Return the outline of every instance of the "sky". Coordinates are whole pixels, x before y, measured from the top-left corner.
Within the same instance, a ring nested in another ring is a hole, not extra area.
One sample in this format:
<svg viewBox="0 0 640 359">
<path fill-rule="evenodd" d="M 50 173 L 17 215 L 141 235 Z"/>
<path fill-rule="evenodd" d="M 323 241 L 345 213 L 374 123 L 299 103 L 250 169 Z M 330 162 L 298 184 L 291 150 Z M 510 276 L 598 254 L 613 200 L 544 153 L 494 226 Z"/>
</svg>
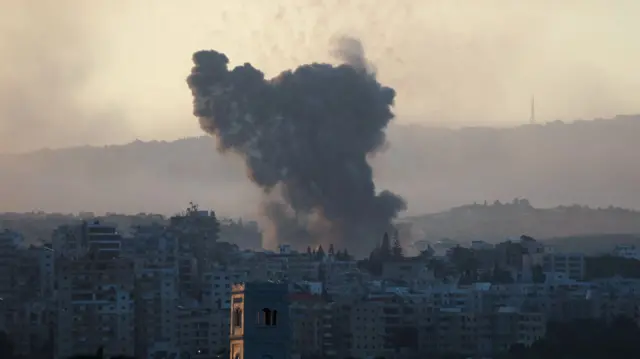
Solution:
<svg viewBox="0 0 640 359">
<path fill-rule="evenodd" d="M 370 61 L 375 65 L 381 82 L 397 89 L 396 122 L 455 127 L 480 125 L 513 126 L 528 122 L 531 97 L 535 95 L 537 121 L 587 119 L 640 112 L 640 70 L 640 43 L 635 38 L 640 31 L 640 23 L 633 18 L 640 12 L 640 2 L 631 0 L 602 1 L 596 0 L 477 0 L 458 1 L 392 0 L 194 0 L 172 1 L 142 0 L 0 0 L 0 152 L 18 152 L 50 147 L 123 143 L 135 140 L 169 140 L 202 134 L 192 113 L 191 96 L 185 81 L 191 67 L 191 53 L 203 49 L 214 49 L 226 53 L 234 65 L 250 62 L 271 77 L 283 70 L 311 62 L 334 62 L 329 53 L 332 41 L 343 34 L 361 39 Z"/>
</svg>

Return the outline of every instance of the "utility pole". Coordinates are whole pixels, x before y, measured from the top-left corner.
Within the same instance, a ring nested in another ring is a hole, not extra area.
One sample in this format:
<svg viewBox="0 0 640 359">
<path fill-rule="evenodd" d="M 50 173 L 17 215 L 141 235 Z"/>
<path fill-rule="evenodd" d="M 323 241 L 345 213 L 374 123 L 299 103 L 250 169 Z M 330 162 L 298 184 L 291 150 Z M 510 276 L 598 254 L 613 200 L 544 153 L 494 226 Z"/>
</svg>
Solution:
<svg viewBox="0 0 640 359">
<path fill-rule="evenodd" d="M 534 124 L 536 123 L 535 114 L 535 100 L 534 96 L 532 96 L 531 101 L 530 118 L 530 124 Z"/>
</svg>

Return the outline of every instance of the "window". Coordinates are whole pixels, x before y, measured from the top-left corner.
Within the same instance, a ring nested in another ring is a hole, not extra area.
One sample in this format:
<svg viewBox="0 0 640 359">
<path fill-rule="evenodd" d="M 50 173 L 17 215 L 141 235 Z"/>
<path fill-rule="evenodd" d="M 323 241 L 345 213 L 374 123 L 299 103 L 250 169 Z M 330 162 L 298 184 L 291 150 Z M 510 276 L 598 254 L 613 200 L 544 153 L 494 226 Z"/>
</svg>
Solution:
<svg viewBox="0 0 640 359">
<path fill-rule="evenodd" d="M 276 326 L 277 324 L 277 310 L 274 310 L 272 313 L 272 319 L 271 323 L 273 323 L 270 325 Z"/>
<path fill-rule="evenodd" d="M 241 328 L 242 326 L 242 312 L 240 308 L 236 308 L 234 311 L 233 319 L 233 323 L 234 327 Z"/>
<path fill-rule="evenodd" d="M 271 326 L 272 321 L 271 310 L 267 309 L 269 308 L 265 308 L 262 310 L 263 318 L 263 324 L 267 326 Z"/>
</svg>

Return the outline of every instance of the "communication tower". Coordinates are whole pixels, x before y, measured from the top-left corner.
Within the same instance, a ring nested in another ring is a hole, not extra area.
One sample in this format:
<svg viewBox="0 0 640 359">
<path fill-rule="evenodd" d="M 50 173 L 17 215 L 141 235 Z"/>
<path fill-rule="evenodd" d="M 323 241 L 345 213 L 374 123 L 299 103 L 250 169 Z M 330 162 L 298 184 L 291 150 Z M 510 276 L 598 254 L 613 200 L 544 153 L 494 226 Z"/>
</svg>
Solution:
<svg viewBox="0 0 640 359">
<path fill-rule="evenodd" d="M 535 114 L 535 99 L 532 95 L 531 101 L 530 118 L 529 120 L 530 124 L 534 124 L 536 123 Z"/>
</svg>

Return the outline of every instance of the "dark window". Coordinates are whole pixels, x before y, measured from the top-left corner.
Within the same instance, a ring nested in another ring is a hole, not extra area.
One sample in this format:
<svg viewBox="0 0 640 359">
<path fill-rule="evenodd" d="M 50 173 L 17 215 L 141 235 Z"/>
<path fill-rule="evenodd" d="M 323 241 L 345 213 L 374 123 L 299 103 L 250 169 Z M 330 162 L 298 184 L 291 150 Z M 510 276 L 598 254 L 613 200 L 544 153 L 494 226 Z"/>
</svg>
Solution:
<svg viewBox="0 0 640 359">
<path fill-rule="evenodd" d="M 240 308 L 236 308 L 234 311 L 233 320 L 234 327 L 241 328 L 242 326 L 242 312 Z"/>
<path fill-rule="evenodd" d="M 275 326 L 277 325 L 277 310 L 274 310 L 272 313 L 272 325 Z"/>
<path fill-rule="evenodd" d="M 263 314 L 263 324 L 267 326 L 270 326 L 272 322 L 272 315 L 271 310 L 267 309 L 269 308 L 265 308 L 262 310 Z"/>
</svg>

